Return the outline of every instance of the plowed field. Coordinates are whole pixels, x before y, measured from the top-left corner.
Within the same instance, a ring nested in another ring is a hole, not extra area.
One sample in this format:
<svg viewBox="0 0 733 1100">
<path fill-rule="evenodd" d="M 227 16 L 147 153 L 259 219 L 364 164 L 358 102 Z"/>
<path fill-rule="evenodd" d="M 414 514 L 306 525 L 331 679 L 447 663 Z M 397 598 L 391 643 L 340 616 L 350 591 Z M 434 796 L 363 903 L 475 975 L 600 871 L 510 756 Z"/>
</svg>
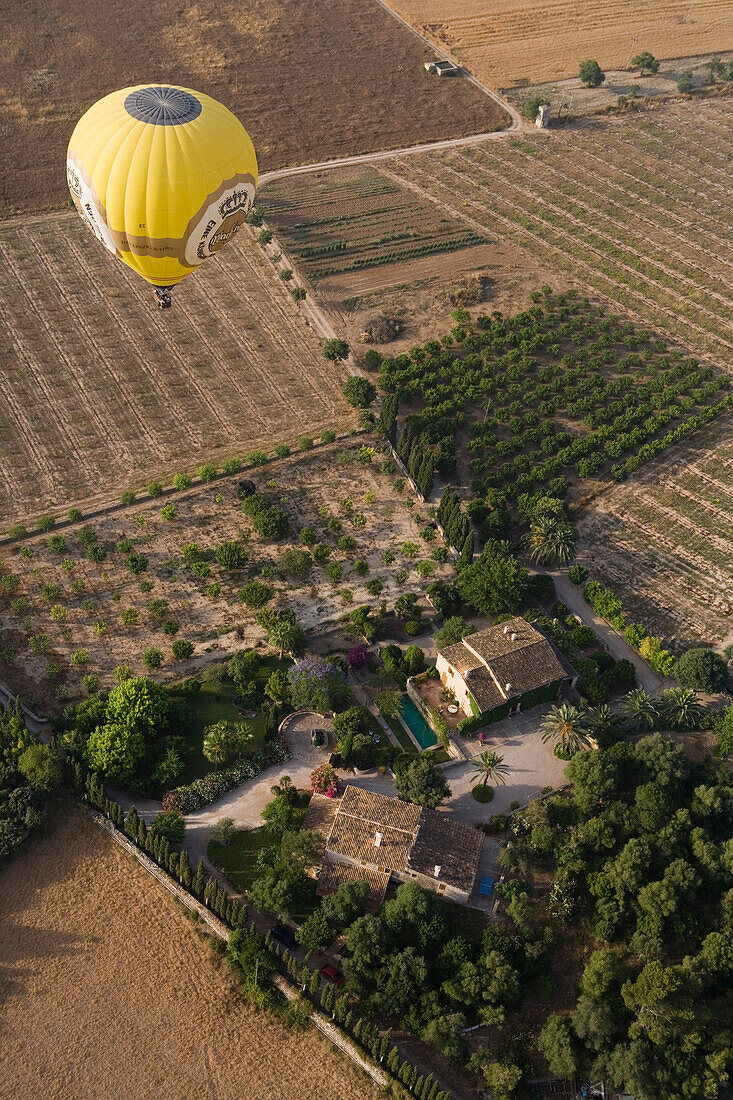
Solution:
<svg viewBox="0 0 733 1100">
<path fill-rule="evenodd" d="M 351 1065 L 314 1033 L 290 1031 L 270 1015 L 257 1011 L 240 998 L 170 894 L 79 810 L 69 810 L 49 837 L 34 842 L 0 874 L 0 960 L 3 1004 L 0 1028 L 0 1096 L 19 1100 L 116 1100 L 120 1097 L 179 1100 L 330 1100 L 337 1095 L 366 1100 L 376 1094 Z"/>
<path fill-rule="evenodd" d="M 661 59 L 733 49 L 733 10 L 727 0 L 665 0 L 654 4 L 612 0 L 601 5 L 597 0 L 468 0 L 389 0 L 390 5 L 431 40 L 442 45 L 473 72 L 494 88 L 576 76 L 579 62 L 588 57 L 596 58 L 603 68 L 625 68 L 634 54 L 646 49 Z"/>
<path fill-rule="evenodd" d="M 628 611 L 655 632 L 686 645 L 702 642 L 728 643 L 733 639 L 731 626 L 733 573 L 733 425 L 729 419 L 646 467 L 636 478 L 598 497 L 581 523 L 581 558 L 590 564 L 593 576 L 612 585 L 622 597 Z"/>
<path fill-rule="evenodd" d="M 287 289 L 248 232 L 181 287 L 172 310 L 162 315 L 155 307 L 150 288 L 105 252 L 88 232 L 75 212 L 7 222 L 0 233 L 0 418 L 0 519 L 13 521 L 53 505 L 119 499 L 119 489 L 161 477 L 177 467 L 294 438 L 303 431 L 315 434 L 350 416 L 340 394 L 343 371 L 322 359 L 319 340 L 306 328 Z"/>
<path fill-rule="evenodd" d="M 0 13 L 0 210 L 33 210 L 66 201 L 65 149 L 76 120 L 93 102 L 114 89 L 145 82 L 168 82 L 192 87 L 220 99 L 242 119 L 254 142 L 262 170 L 486 131 L 509 121 L 504 111 L 467 80 L 440 80 L 425 73 L 423 63 L 433 52 L 373 0 L 202 0 L 195 4 L 168 6 L 143 0 L 110 0 L 103 4 L 7 0 Z"/>
</svg>

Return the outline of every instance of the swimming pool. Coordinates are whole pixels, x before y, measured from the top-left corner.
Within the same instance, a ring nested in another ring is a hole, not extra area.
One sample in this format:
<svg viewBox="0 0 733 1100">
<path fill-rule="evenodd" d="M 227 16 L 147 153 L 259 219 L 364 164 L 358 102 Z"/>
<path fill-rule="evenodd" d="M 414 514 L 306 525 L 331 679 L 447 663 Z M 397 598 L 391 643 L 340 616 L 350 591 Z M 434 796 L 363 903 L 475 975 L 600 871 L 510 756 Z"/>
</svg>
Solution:
<svg viewBox="0 0 733 1100">
<path fill-rule="evenodd" d="M 418 743 L 423 750 L 434 746 L 438 743 L 436 735 L 408 695 L 403 695 L 401 702 L 400 709 L 403 720 L 410 730 Z"/>
</svg>

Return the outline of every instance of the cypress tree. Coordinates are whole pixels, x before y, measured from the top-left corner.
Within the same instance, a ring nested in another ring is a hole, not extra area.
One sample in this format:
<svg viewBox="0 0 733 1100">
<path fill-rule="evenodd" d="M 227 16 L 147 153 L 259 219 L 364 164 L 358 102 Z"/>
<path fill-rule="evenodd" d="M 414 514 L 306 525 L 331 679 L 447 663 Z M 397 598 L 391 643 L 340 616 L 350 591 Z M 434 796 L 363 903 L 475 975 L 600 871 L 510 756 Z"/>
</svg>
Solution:
<svg viewBox="0 0 733 1100">
<path fill-rule="evenodd" d="M 180 881 L 186 889 L 190 888 L 191 882 L 191 872 L 187 850 L 183 849 L 179 856 L 177 875 Z"/>
<path fill-rule="evenodd" d="M 418 473 L 425 454 L 423 445 L 417 440 L 410 451 L 408 467 L 408 471 L 413 481 L 417 481 Z"/>
<path fill-rule="evenodd" d="M 305 963 L 299 968 L 298 972 L 297 979 L 303 993 L 310 983 L 311 973 L 310 967 Z"/>
<path fill-rule="evenodd" d="M 265 944 L 268 949 L 272 951 L 274 949 L 275 943 L 272 933 L 269 928 L 265 936 Z"/>
<path fill-rule="evenodd" d="M 387 1069 L 391 1075 L 396 1077 L 398 1075 L 400 1064 L 400 1058 L 399 1053 L 396 1047 L 392 1046 L 388 1053 L 386 1063 Z"/>
<path fill-rule="evenodd" d="M 284 966 L 285 970 L 289 972 L 290 968 L 290 964 L 292 956 L 288 948 L 286 947 L 282 949 L 281 959 Z"/>
<path fill-rule="evenodd" d="M 312 970 L 308 986 L 308 991 L 311 997 L 315 999 L 317 995 L 320 984 L 321 978 L 318 970 Z"/>
<path fill-rule="evenodd" d="M 403 1060 L 400 1065 L 398 1076 L 399 1080 L 407 1087 L 413 1065 L 410 1062 Z"/>
<path fill-rule="evenodd" d="M 211 906 L 212 898 L 214 895 L 214 891 L 217 885 L 216 880 L 210 876 L 205 885 L 203 897 L 204 897 L 204 903 L 209 907 Z"/>
<path fill-rule="evenodd" d="M 156 835 L 150 830 L 148 830 L 146 835 L 145 844 L 145 848 L 148 853 L 154 856 L 156 844 Z"/>
<path fill-rule="evenodd" d="M 426 452 L 417 475 L 416 482 L 417 486 L 423 497 L 427 498 L 432 490 L 434 477 L 435 463 L 433 452 Z"/>
<path fill-rule="evenodd" d="M 437 1089 L 437 1084 L 432 1073 L 425 1079 L 423 1090 L 423 1100 L 429 1100 L 429 1097 L 432 1095 L 433 1089 Z"/>
<path fill-rule="evenodd" d="M 166 868 L 170 875 L 174 877 L 178 877 L 179 859 L 179 854 L 174 851 L 169 853 L 166 863 Z"/>
<path fill-rule="evenodd" d="M 472 531 L 469 532 L 465 539 L 461 549 L 461 559 L 464 563 L 469 564 L 473 561 L 474 553 L 474 535 Z"/>
<path fill-rule="evenodd" d="M 135 806 L 131 805 L 125 818 L 124 825 L 124 829 L 126 834 L 133 839 L 137 838 L 139 819 Z"/>
<path fill-rule="evenodd" d="M 73 783 L 75 791 L 80 794 L 84 789 L 84 774 L 82 766 L 80 762 L 76 761 L 73 768 Z"/>
<path fill-rule="evenodd" d="M 146 847 L 147 831 L 147 827 L 143 819 L 139 819 L 138 826 L 137 843 L 140 848 L 144 850 Z"/>
<path fill-rule="evenodd" d="M 403 426 L 397 447 L 397 453 L 405 464 L 409 458 L 410 451 L 414 440 L 414 429 L 412 424 L 408 419 Z"/>
<path fill-rule="evenodd" d="M 380 1038 L 379 1052 L 378 1053 L 379 1062 L 382 1063 L 389 1052 L 391 1045 L 392 1030 L 390 1027 Z"/>
<path fill-rule="evenodd" d="M 334 1014 L 334 1007 L 336 999 L 334 987 L 328 982 L 321 993 L 321 1006 L 324 1012 Z"/>
<path fill-rule="evenodd" d="M 364 1023 L 361 1017 L 358 1017 L 355 1024 L 353 1028 L 353 1036 L 357 1042 L 361 1043 L 361 1039 L 363 1030 L 363 1025 Z"/>
<path fill-rule="evenodd" d="M 408 1087 L 413 1092 L 417 1081 L 419 1076 L 419 1072 L 416 1066 L 413 1065 L 407 1081 Z"/>
<path fill-rule="evenodd" d="M 344 1029 L 348 1032 L 352 1025 L 354 1014 L 352 1010 L 348 1010 L 344 1019 L 343 1024 Z"/>
<path fill-rule="evenodd" d="M 192 883 L 192 889 L 195 895 L 200 898 L 203 893 L 205 882 L 205 871 L 203 858 L 201 858 L 197 864 Z"/>
<path fill-rule="evenodd" d="M 379 429 L 388 438 L 392 440 L 396 424 L 396 418 L 399 405 L 399 399 L 397 394 L 389 394 L 384 397 L 378 422 Z"/>
<path fill-rule="evenodd" d="M 242 905 L 238 905 L 237 927 L 246 927 L 247 923 L 248 916 L 246 906 Z"/>
<path fill-rule="evenodd" d="M 422 1100 L 424 1093 L 425 1082 L 425 1078 L 423 1075 L 419 1075 L 417 1079 L 413 1088 L 413 1092 L 418 1098 L 418 1100 Z"/>
<path fill-rule="evenodd" d="M 121 830 L 124 828 L 124 812 L 121 804 L 114 802 L 113 807 L 113 817 L 116 827 Z"/>
<path fill-rule="evenodd" d="M 345 1022 L 349 1009 L 349 999 L 348 994 L 344 993 L 340 994 L 337 999 L 334 991 L 334 1016 L 337 1021 L 343 1023 Z"/>
<path fill-rule="evenodd" d="M 159 856 L 158 861 L 161 867 L 167 867 L 168 863 L 168 858 L 170 854 L 170 843 L 168 839 L 162 836 L 159 847 Z"/>
<path fill-rule="evenodd" d="M 294 954 L 290 954 L 287 967 L 289 972 L 291 976 L 295 976 L 297 972 L 299 966 L 297 958 Z"/>
<path fill-rule="evenodd" d="M 380 1045 L 380 1037 L 377 1028 L 374 1028 L 371 1036 L 370 1037 L 369 1049 L 373 1059 L 376 1061 L 379 1057 Z"/>
</svg>

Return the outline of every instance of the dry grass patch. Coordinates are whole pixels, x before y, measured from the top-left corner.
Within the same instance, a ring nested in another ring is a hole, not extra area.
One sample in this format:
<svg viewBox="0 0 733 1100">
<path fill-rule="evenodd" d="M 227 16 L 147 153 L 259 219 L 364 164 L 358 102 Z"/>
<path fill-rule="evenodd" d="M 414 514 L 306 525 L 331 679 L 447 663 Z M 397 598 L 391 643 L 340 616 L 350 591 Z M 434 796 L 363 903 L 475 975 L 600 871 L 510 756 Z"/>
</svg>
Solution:
<svg viewBox="0 0 733 1100">
<path fill-rule="evenodd" d="M 47 838 L 34 842 L 0 874 L 0 965 L 2 969 L 2 1043 L 0 1047 L 0 1075 L 3 1095 L 19 1100 L 111 1100 L 123 1094 L 146 1100 L 189 1100 L 194 1096 L 223 1100 L 329 1100 L 337 1094 L 364 1100 L 377 1094 L 318 1034 L 289 1031 L 274 1018 L 244 1003 L 172 896 L 77 808 L 68 807 Z"/>
<path fill-rule="evenodd" d="M 631 56 L 645 48 L 659 58 L 671 58 L 733 48 L 733 14 L 727 0 L 665 0 L 661 3 L 629 5 L 621 0 L 612 0 L 600 6 L 596 0 L 554 0 L 549 4 L 541 0 L 437 0 L 390 0 L 390 5 L 428 37 L 448 49 L 475 74 L 494 87 L 564 78 L 576 74 L 579 62 L 589 56 L 597 58 L 603 68 L 621 68 L 629 64 Z"/>
</svg>

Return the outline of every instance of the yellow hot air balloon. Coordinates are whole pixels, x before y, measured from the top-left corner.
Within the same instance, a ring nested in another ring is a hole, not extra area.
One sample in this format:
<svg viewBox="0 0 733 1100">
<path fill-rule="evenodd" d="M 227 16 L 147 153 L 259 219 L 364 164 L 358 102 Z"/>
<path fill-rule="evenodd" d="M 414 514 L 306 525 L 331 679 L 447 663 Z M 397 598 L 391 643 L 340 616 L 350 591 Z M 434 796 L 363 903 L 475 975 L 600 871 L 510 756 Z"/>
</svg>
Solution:
<svg viewBox="0 0 733 1100">
<path fill-rule="evenodd" d="M 208 96 L 186 88 L 167 85 L 139 85 L 111 93 L 92 106 L 77 123 L 70 140 L 67 157 L 68 186 L 79 213 L 105 247 L 155 287 L 159 305 L 166 309 L 171 303 L 169 291 L 237 234 L 252 206 L 257 184 L 257 162 L 252 142 L 239 120 L 224 106 Z"/>
</svg>

